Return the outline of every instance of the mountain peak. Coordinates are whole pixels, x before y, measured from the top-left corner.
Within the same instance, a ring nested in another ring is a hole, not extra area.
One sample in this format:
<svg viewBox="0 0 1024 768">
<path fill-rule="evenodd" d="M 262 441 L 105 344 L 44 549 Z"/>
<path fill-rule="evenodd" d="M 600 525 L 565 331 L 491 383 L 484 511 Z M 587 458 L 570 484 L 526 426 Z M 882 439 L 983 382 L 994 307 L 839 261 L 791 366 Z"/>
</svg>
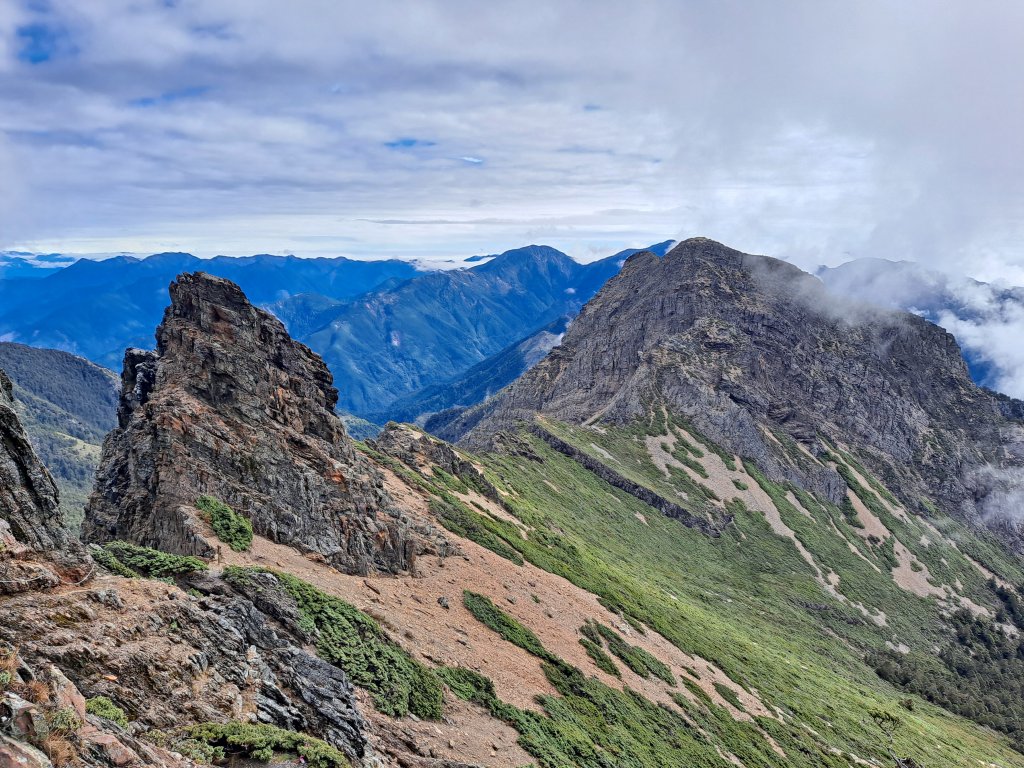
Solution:
<svg viewBox="0 0 1024 768">
<path fill-rule="evenodd" d="M 936 487 L 945 507 L 972 516 L 982 513 L 971 471 L 989 463 L 997 466 L 1022 446 L 1005 444 L 1015 433 L 1007 427 L 1005 402 L 972 384 L 956 341 L 947 332 L 916 316 L 838 300 L 814 277 L 778 259 L 745 254 L 703 237 L 680 242 L 663 260 L 648 252 L 635 255 L 583 309 L 555 350 L 502 394 L 467 414 L 443 436 L 461 438 L 475 447 L 487 444 L 493 435 L 539 414 L 572 424 L 624 423 L 649 417 L 663 407 L 692 421 L 705 434 L 734 453 L 754 459 L 779 480 L 792 481 L 838 503 L 842 485 L 835 473 L 818 467 L 806 475 L 780 446 L 788 441 L 816 454 L 842 442 L 875 459 L 884 476 L 898 478 L 907 497 L 915 501 Z M 934 453 L 928 445 L 940 433 L 947 450 Z"/>
<path fill-rule="evenodd" d="M 530 267 L 545 269 L 556 267 L 563 271 L 570 269 L 577 264 L 568 255 L 552 247 L 544 245 L 531 245 L 503 252 L 496 256 L 490 261 L 475 268 L 479 271 L 492 273 L 521 270 Z"/>
<path fill-rule="evenodd" d="M 337 567 L 349 571 L 396 571 L 406 568 L 417 546 L 405 523 L 399 521 L 375 467 L 356 450 L 333 410 L 338 396 L 325 363 L 306 347 L 292 340 L 278 319 L 252 305 L 234 282 L 202 273 L 180 275 L 170 286 L 171 303 L 157 332 L 158 351 L 128 350 L 125 356 L 118 426 L 105 443 L 95 489 L 87 507 L 83 538 L 93 541 L 121 539 L 178 553 L 211 556 L 214 550 L 195 504 L 202 495 L 214 496 L 251 520 L 257 534 L 322 555 Z"/>
</svg>

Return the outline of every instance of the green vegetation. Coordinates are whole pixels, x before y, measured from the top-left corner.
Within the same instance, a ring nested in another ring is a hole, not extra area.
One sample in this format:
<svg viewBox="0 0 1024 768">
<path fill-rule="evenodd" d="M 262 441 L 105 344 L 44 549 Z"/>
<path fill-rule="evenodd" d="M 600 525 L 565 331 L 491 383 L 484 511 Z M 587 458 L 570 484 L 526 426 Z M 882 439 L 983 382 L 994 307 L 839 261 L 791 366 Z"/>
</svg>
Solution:
<svg viewBox="0 0 1024 768">
<path fill-rule="evenodd" d="M 737 709 L 744 710 L 744 708 L 736 693 L 732 689 L 720 682 L 716 681 L 713 684 L 715 689 L 723 699 Z"/>
<path fill-rule="evenodd" d="M 230 547 L 233 551 L 240 552 L 248 550 L 251 546 L 253 538 L 253 528 L 251 520 L 233 510 L 230 506 L 211 496 L 205 495 L 197 499 L 196 506 L 204 515 L 219 539 Z"/>
<path fill-rule="evenodd" d="M 520 538 L 511 524 L 478 514 L 454 498 L 434 498 L 429 501 L 430 510 L 447 530 L 477 543 L 518 565 L 522 565 L 524 561 L 522 555 L 509 544 L 509 539 Z"/>
<path fill-rule="evenodd" d="M 82 722 L 74 708 L 70 706 L 61 706 L 47 713 L 46 718 L 47 724 L 51 733 L 71 733 L 76 731 L 82 726 Z"/>
<path fill-rule="evenodd" d="M 225 569 L 225 579 L 246 579 L 250 573 L 260 572 L 272 574 L 297 603 L 304 625 L 316 634 L 316 649 L 321 657 L 342 669 L 354 683 L 370 692 L 378 710 L 393 717 L 402 717 L 409 713 L 425 719 L 440 719 L 442 712 L 442 692 L 439 679 L 433 672 L 389 639 L 376 621 L 351 605 L 289 574 L 256 568 L 236 568 Z"/>
<path fill-rule="evenodd" d="M 94 562 L 101 566 L 112 573 L 127 578 L 134 578 L 140 575 L 127 567 L 116 557 L 109 551 L 101 547 L 95 547 L 90 549 L 90 554 Z"/>
<path fill-rule="evenodd" d="M 1000 626 L 986 619 L 975 617 L 964 608 L 948 618 L 954 635 L 936 656 L 929 653 L 914 652 L 905 654 L 888 651 L 873 654 L 868 659 L 880 676 L 905 690 L 979 723 L 1008 734 L 1018 749 L 1024 752 L 1024 640 L 1007 635 Z"/>
<path fill-rule="evenodd" d="M 712 706 L 712 699 L 701 687 L 689 680 L 683 677 L 682 683 L 698 700 L 708 706 Z M 681 694 L 673 693 L 673 699 L 678 702 L 686 699 Z"/>
<path fill-rule="evenodd" d="M 114 541 L 92 551 L 91 555 L 95 561 L 115 574 L 130 578 L 140 576 L 156 578 L 172 578 L 206 570 L 208 565 L 198 557 L 177 555 L 121 541 Z"/>
<path fill-rule="evenodd" d="M 990 578 L 986 585 L 999 599 L 1002 603 L 996 613 L 996 621 L 1011 624 L 1019 629 L 1024 630 L 1024 602 L 1019 597 L 1020 590 L 1014 591 L 996 582 L 994 578 Z"/>
<path fill-rule="evenodd" d="M 343 753 L 325 742 L 310 736 L 270 725 L 231 721 L 226 723 L 208 723 L 192 726 L 185 729 L 188 738 L 214 748 L 209 754 L 218 762 L 232 755 L 237 755 L 260 762 L 270 762 L 281 754 L 301 757 L 312 768 L 346 768 L 351 765 Z"/>
<path fill-rule="evenodd" d="M 676 685 L 676 680 L 670 669 L 663 663 L 644 649 L 636 646 L 629 645 L 617 631 L 600 623 L 593 624 L 601 638 L 608 643 L 610 652 L 619 658 L 634 672 L 644 678 L 654 675 L 670 685 Z"/>
<path fill-rule="evenodd" d="M 126 729 L 129 722 L 126 713 L 109 698 L 105 696 L 97 696 L 91 698 L 86 701 L 86 712 L 108 720 Z"/>
<path fill-rule="evenodd" d="M 788 761 L 783 764 L 802 768 L 848 768 L 848 763 L 802 729 L 784 726 L 771 718 L 758 718 L 756 723 L 734 721 L 725 709 L 713 705 L 701 690 L 697 696 L 708 708 L 697 710 L 681 694 L 673 697 L 690 718 L 689 722 L 666 706 L 657 705 L 632 690 L 610 688 L 539 647 L 541 654 L 543 672 L 560 696 L 539 696 L 545 715 L 518 709 L 497 699 L 491 680 L 469 670 L 447 669 L 439 672 L 456 695 L 485 707 L 494 716 L 507 722 L 520 733 L 519 744 L 545 768 L 559 768 L 563 766 L 649 768 L 672 765 L 726 768 L 731 764 L 715 745 L 724 747 L 752 768 L 776 768 L 783 763 L 764 734 L 770 727 L 773 740 L 787 749 Z M 533 647 L 533 642 L 522 638 L 527 629 L 492 606 L 481 614 L 495 631 Z M 587 625 L 585 636 L 599 632 L 592 623 Z M 690 724 L 697 721 L 700 731 Z"/>
<path fill-rule="evenodd" d="M 737 723 L 721 708 L 691 703 L 687 717 L 748 766 L 848 766 L 855 762 L 845 754 L 886 765 L 890 754 L 864 723 L 871 709 L 896 709 L 905 696 L 863 663 L 866 654 L 884 651 L 886 640 L 924 650 L 949 642 L 937 601 L 908 593 L 893 582 L 886 563 L 889 547 L 872 546 L 844 518 L 839 507 L 794 487 L 763 480 L 785 523 L 826 573 L 834 572 L 846 603 L 832 598 L 790 540 L 774 533 L 762 513 L 729 501 L 735 520 L 715 539 L 679 524 L 603 481 L 528 433 L 519 433 L 518 455 L 494 454 L 477 457 L 489 481 L 504 493 L 508 510 L 522 521 L 529 537 L 509 542 L 532 564 L 562 576 L 598 596 L 603 605 L 665 637 L 683 651 L 708 659 L 735 681 L 784 713 L 782 720 L 757 716 L 754 723 Z M 886 510 L 880 520 L 926 566 L 936 583 L 962 583 L 964 595 L 982 604 L 1000 605 L 963 552 L 1013 583 L 1024 582 L 1024 572 L 991 541 L 946 518 L 941 521 L 943 533 L 958 543 L 959 551 L 913 517 L 903 521 Z M 547 422 L 544 427 L 586 452 L 592 443 L 616 458 L 608 466 L 668 498 L 678 499 L 695 514 L 721 515 L 721 509 L 691 476 L 677 469 L 669 476 L 653 462 L 644 441 L 649 435 L 666 435 L 665 423 L 624 427 L 602 424 L 600 430 Z M 919 702 L 896 737 L 898 750 L 928 765 L 964 765 L 977 761 L 1024 767 L 1024 759 L 988 733 L 926 702 Z M 787 754 L 783 758 L 766 744 L 761 732 L 769 734 Z M 887 614 L 882 626 L 860 612 L 859 603 L 873 618 L 879 609 Z M 865 474 L 864 490 L 884 499 Z M 693 757 L 675 764 L 717 765 Z M 665 756 L 645 764 L 673 764 Z M 787 501 L 791 490 L 802 508 Z"/>
<path fill-rule="evenodd" d="M 545 715 L 519 709 L 497 699 L 491 680 L 468 670 L 443 670 L 441 674 L 456 695 L 486 707 L 492 715 L 507 722 L 520 733 L 519 744 L 545 768 L 562 768 L 569 765 L 587 768 L 606 768 L 611 765 L 633 768 L 673 765 L 688 765 L 725 768 L 729 765 L 695 735 L 682 718 L 665 708 L 654 704 L 631 690 L 619 691 L 590 678 L 547 651 L 526 628 L 494 606 L 486 597 L 472 596 L 469 603 L 483 610 L 474 611 L 475 616 L 506 639 L 533 653 L 543 660 L 542 670 L 560 696 L 542 696 L 538 698 Z"/>
<path fill-rule="evenodd" d="M 463 604 L 476 619 L 499 634 L 502 638 L 536 656 L 547 661 L 554 661 L 556 657 L 548 653 L 543 647 L 539 639 L 528 629 L 515 619 L 502 611 L 487 597 L 464 589 L 463 596 Z"/>
<path fill-rule="evenodd" d="M 603 671 L 616 677 L 621 678 L 621 673 L 611 657 L 605 652 L 601 645 L 587 638 L 580 638 L 579 642 L 584 648 L 597 667 Z"/>
</svg>

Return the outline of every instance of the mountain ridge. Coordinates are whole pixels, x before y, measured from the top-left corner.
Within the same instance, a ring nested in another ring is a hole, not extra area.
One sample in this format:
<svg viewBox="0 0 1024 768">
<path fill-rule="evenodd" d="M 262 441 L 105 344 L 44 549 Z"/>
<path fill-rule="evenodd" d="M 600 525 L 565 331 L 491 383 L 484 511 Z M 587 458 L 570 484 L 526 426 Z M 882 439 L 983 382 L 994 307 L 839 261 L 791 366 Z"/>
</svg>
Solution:
<svg viewBox="0 0 1024 768">
<path fill-rule="evenodd" d="M 907 499 L 925 495 L 929 477 L 942 500 L 967 517 L 978 519 L 986 514 L 974 494 L 987 495 L 982 476 L 958 469 L 961 463 L 979 472 L 990 463 L 1013 470 L 1024 456 L 1019 422 L 1024 404 L 976 388 L 952 335 L 916 316 L 842 301 L 828 295 L 816 279 L 786 262 L 743 254 L 706 239 L 692 239 L 678 245 L 664 258 L 636 253 L 575 320 L 558 348 L 500 395 L 440 432 L 473 447 L 485 447 L 493 434 L 541 413 L 575 424 L 644 418 L 653 404 L 667 401 L 712 439 L 740 455 L 756 459 L 776 480 L 793 479 L 838 502 L 843 484 L 836 475 L 817 467 L 804 468 L 761 428 L 778 431 L 816 454 L 846 439 L 877 470 L 906 482 Z M 921 462 L 923 477 L 905 469 L 907 462 Z M 936 452 L 926 438 L 940 441 L 944 450 Z M 961 428 L 971 435 L 967 440 L 956 437 Z"/>
</svg>

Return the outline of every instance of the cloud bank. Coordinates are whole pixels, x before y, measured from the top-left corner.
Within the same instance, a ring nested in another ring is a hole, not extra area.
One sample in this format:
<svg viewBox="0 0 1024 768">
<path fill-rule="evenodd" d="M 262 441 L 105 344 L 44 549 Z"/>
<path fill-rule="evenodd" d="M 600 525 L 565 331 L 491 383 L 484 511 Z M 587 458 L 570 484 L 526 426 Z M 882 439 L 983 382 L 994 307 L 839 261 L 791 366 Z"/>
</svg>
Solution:
<svg viewBox="0 0 1024 768">
<path fill-rule="evenodd" d="M 1024 257 L 1019 250 L 1024 192 L 1024 49 L 1019 42 L 1024 5 L 990 0 L 974 3 L 785 0 L 780 3 L 568 0 L 523 8 L 519 2 L 309 0 L 284 4 L 267 0 L 12 0 L 0 7 L 0 204 L 0 248 L 94 251 L 192 250 L 202 255 L 264 251 L 425 258 L 493 252 L 534 240 L 595 256 L 660 237 L 711 236 L 745 250 L 780 256 L 808 266 L 868 255 L 964 266 L 975 277 L 1024 283 Z"/>
</svg>

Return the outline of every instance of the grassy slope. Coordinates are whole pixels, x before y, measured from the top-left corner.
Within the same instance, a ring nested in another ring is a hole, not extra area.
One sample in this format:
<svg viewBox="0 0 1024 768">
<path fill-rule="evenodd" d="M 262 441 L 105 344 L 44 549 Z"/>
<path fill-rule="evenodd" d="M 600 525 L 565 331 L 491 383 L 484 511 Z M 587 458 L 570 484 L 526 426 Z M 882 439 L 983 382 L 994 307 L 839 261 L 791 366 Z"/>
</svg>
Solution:
<svg viewBox="0 0 1024 768">
<path fill-rule="evenodd" d="M 886 763 L 884 741 L 867 714 L 875 708 L 897 713 L 906 725 L 896 736 L 897 750 L 933 767 L 987 763 L 1024 766 L 1024 757 L 1006 747 L 1004 738 L 917 699 L 912 713 L 897 705 L 906 696 L 880 680 L 862 660 L 865 653 L 891 642 L 926 649 L 941 638 L 940 605 L 900 589 L 889 575 L 883 550 L 862 542 L 836 507 L 816 506 L 813 521 L 784 503 L 779 513 L 819 562 L 838 573 L 845 596 L 888 614 L 885 628 L 866 621 L 856 609 L 827 596 L 791 542 L 773 533 L 761 514 L 731 504 L 736 520 L 719 539 L 710 539 L 662 516 L 635 499 L 611 487 L 533 437 L 524 437 L 542 462 L 497 454 L 481 457 L 491 481 L 507 492 L 510 508 L 533 530 L 528 541 L 508 539 L 527 559 L 603 597 L 655 629 L 685 651 L 706 657 L 786 714 L 784 727 L 766 723 L 791 757 L 774 757 L 777 765 L 804 765 L 799 749 L 835 750 Z M 947 543 L 919 544 L 928 531 L 917 521 L 902 522 L 890 514 L 882 520 L 943 584 L 959 579 L 966 594 L 979 603 L 995 606 L 979 572 Z M 591 442 L 620 460 L 610 465 L 664 493 L 674 490 L 648 456 L 642 440 L 645 430 L 578 431 L 562 426 L 559 434 L 600 459 Z M 949 521 L 946 528 L 959 538 L 961 548 L 1016 584 L 1022 572 L 997 550 Z M 750 733 L 719 719 L 710 731 L 735 755 L 749 749 Z M 828 516 L 880 571 L 876 571 L 828 528 Z"/>
</svg>

